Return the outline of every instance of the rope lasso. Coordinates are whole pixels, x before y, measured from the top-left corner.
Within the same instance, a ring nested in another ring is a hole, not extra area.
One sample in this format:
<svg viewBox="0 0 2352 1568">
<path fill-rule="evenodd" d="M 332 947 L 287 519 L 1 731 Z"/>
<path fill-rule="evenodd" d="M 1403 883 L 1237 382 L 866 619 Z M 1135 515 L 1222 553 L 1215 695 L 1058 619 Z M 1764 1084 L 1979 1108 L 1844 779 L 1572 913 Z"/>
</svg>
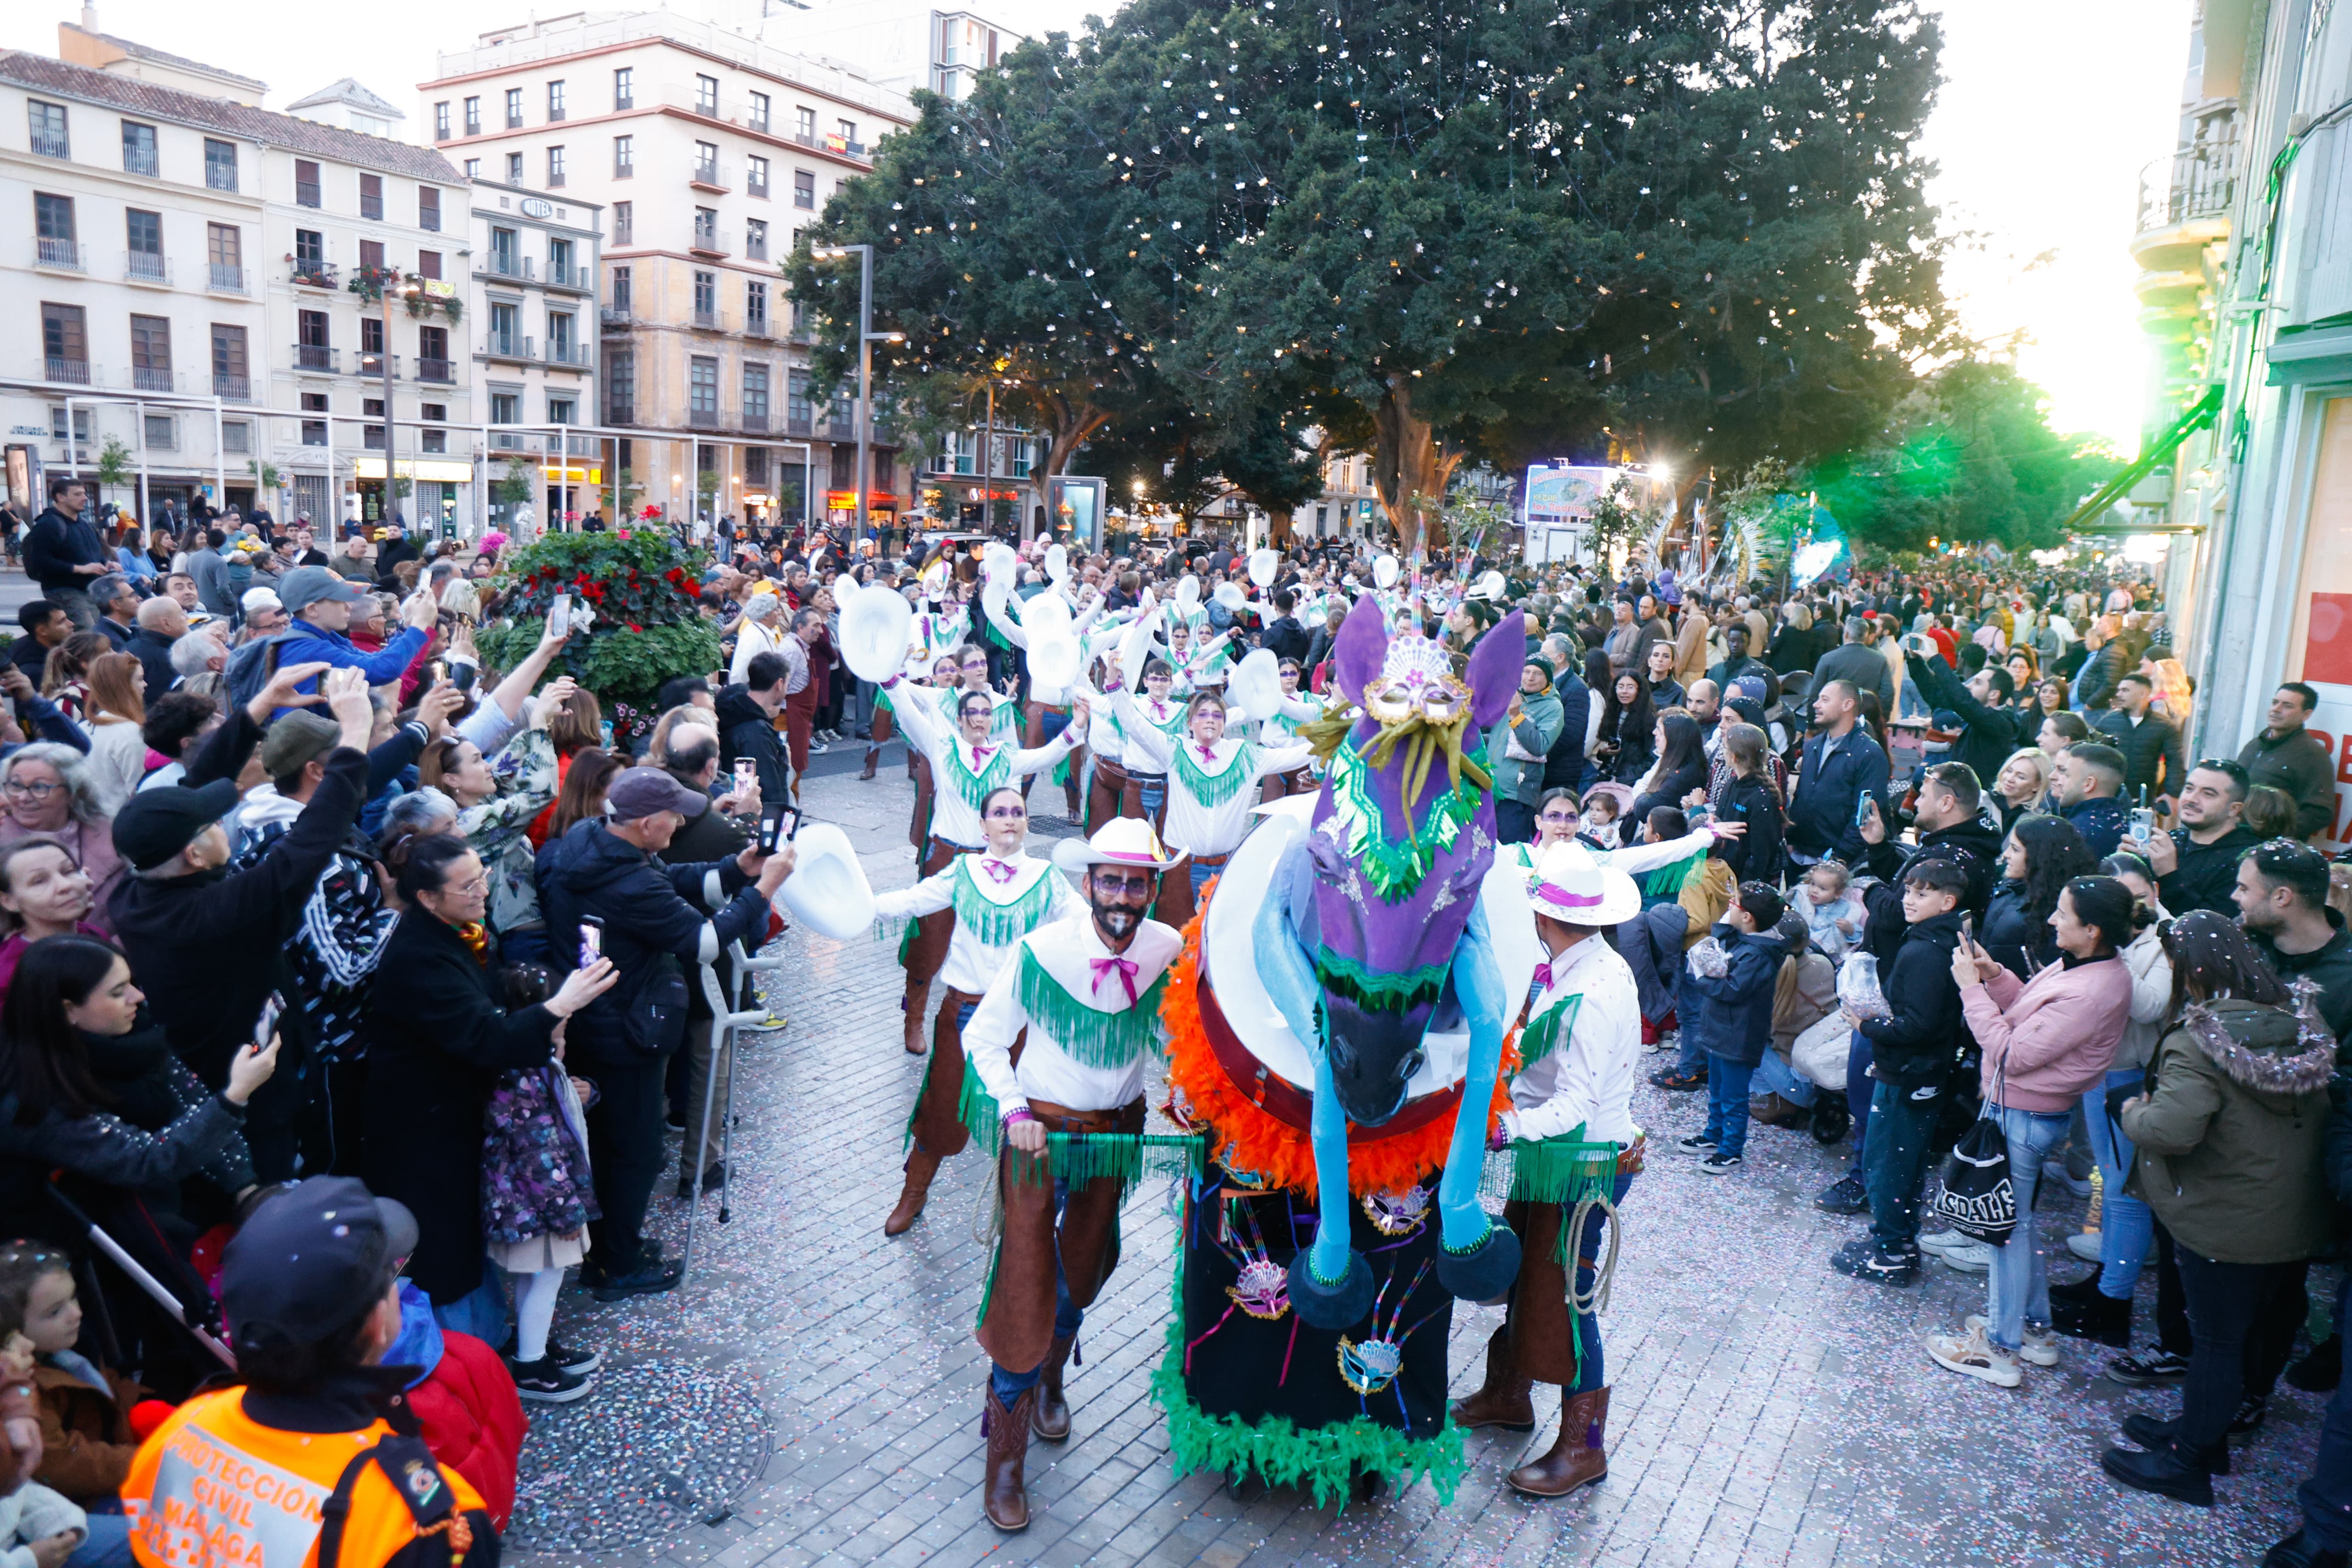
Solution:
<svg viewBox="0 0 2352 1568">
<path fill-rule="evenodd" d="M 1569 1272 L 1569 1303 L 1572 1314 L 1596 1316 L 1606 1311 L 1618 1260 L 1621 1220 L 1614 1202 L 1604 1193 L 1581 1201 L 1574 1206 L 1568 1235 L 1580 1240 L 1587 1217 L 1597 1209 L 1602 1214 L 1606 1228 L 1605 1252 L 1594 1261 L 1595 1279 L 1590 1292 L 1578 1288 L 1573 1266 Z"/>
</svg>

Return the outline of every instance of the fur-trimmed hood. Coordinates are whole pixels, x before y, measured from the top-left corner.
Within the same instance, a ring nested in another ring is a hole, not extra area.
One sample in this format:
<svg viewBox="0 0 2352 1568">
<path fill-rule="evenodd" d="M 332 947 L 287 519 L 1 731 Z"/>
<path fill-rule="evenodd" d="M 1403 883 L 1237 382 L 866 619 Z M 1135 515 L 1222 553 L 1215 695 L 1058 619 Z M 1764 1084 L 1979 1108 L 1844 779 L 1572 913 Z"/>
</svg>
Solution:
<svg viewBox="0 0 2352 1568">
<path fill-rule="evenodd" d="M 2246 1089 L 2261 1094 L 2294 1097 L 2324 1089 L 2335 1071 L 2336 1041 L 2315 1011 L 2317 987 L 2307 981 L 2292 984 L 2293 1009 L 2223 998 L 2210 1004 L 2191 1004 L 2181 1011 L 2180 1026 L 2225 1076 Z"/>
</svg>

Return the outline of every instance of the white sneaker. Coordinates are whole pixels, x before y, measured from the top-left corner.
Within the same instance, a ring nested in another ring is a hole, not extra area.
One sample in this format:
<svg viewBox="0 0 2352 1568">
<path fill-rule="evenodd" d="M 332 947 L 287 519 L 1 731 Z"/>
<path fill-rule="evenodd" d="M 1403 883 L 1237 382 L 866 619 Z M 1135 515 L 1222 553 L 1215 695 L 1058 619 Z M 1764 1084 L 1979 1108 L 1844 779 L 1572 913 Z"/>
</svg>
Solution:
<svg viewBox="0 0 2352 1568">
<path fill-rule="evenodd" d="M 2102 1239 L 2100 1231 L 2076 1232 L 2067 1237 L 2066 1245 L 2070 1253 L 2081 1259 L 2095 1263 L 2101 1261 Z"/>
<path fill-rule="evenodd" d="M 2040 1329 L 2029 1324 L 2024 1326 L 2018 1358 L 2024 1363 L 2045 1368 L 2059 1365 L 2060 1351 L 2054 1332 L 2049 1329 Z M 1989 1320 L 1981 1314 L 1972 1314 L 1965 1321 L 1968 1330 L 1982 1337 L 1989 1327 Z"/>
<path fill-rule="evenodd" d="M 1940 1254 L 1947 1268 L 1964 1274 L 1979 1275 L 1989 1273 L 1996 1250 L 1988 1244 L 1964 1237 Z"/>
<path fill-rule="evenodd" d="M 1979 1326 L 1973 1326 L 1962 1335 L 1929 1335 L 1924 1347 L 1933 1362 L 1948 1370 L 2007 1388 L 2018 1387 L 2023 1380 L 2017 1359 L 1991 1346 Z M 1971 1321 L 1973 1324 L 1981 1325 L 1981 1318 Z"/>
</svg>

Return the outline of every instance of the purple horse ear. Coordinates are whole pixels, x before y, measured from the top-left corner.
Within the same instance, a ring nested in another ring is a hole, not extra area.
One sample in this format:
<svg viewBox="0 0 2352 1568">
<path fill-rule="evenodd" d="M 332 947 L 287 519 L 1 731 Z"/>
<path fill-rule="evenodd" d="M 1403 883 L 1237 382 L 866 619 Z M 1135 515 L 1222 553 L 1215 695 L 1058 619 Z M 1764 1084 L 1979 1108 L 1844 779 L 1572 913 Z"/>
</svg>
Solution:
<svg viewBox="0 0 2352 1568">
<path fill-rule="evenodd" d="M 1379 677 L 1390 638 L 1377 597 L 1368 594 L 1360 597 L 1344 621 L 1335 640 L 1333 653 L 1335 679 L 1340 692 L 1350 703 L 1361 707 L 1366 688 Z"/>
<path fill-rule="evenodd" d="M 1517 687 L 1526 658 L 1525 614 L 1516 611 L 1487 632 L 1469 657 L 1466 674 L 1472 693 L 1473 723 L 1482 731 L 1491 727 L 1505 712 Z"/>
</svg>

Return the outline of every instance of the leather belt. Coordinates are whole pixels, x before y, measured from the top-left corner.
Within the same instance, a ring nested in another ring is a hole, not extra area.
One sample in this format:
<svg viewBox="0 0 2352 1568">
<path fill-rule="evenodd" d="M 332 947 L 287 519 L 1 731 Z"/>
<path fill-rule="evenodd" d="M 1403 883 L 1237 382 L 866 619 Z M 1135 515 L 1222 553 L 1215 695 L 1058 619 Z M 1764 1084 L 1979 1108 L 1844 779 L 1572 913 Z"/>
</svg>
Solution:
<svg viewBox="0 0 2352 1568">
<path fill-rule="evenodd" d="M 1093 1134 L 1121 1131 L 1122 1123 L 1131 1119 L 1140 1122 L 1144 1100 L 1139 1097 L 1129 1105 L 1104 1110 L 1078 1110 L 1033 1098 L 1027 1102 L 1034 1115 L 1052 1130 L 1071 1133 Z"/>
<path fill-rule="evenodd" d="M 1230 861 L 1233 851 L 1213 856 L 1194 855 L 1190 857 L 1190 865 L 1210 868 L 1224 867 Z"/>
<path fill-rule="evenodd" d="M 941 836 L 933 833 L 929 839 L 930 843 L 959 854 L 978 854 L 982 852 L 986 846 L 964 846 L 947 839 Z"/>
<path fill-rule="evenodd" d="M 1203 1027 L 1215 1058 L 1233 1083 L 1257 1107 L 1300 1132 L 1311 1132 L 1312 1094 L 1271 1071 L 1237 1038 L 1208 984 L 1204 979 L 1196 989 Z M 1461 1085 L 1412 1101 L 1386 1122 L 1374 1128 L 1348 1122 L 1348 1142 L 1358 1145 L 1374 1143 L 1417 1131 L 1444 1116 L 1452 1114 L 1461 1100 Z"/>
</svg>

